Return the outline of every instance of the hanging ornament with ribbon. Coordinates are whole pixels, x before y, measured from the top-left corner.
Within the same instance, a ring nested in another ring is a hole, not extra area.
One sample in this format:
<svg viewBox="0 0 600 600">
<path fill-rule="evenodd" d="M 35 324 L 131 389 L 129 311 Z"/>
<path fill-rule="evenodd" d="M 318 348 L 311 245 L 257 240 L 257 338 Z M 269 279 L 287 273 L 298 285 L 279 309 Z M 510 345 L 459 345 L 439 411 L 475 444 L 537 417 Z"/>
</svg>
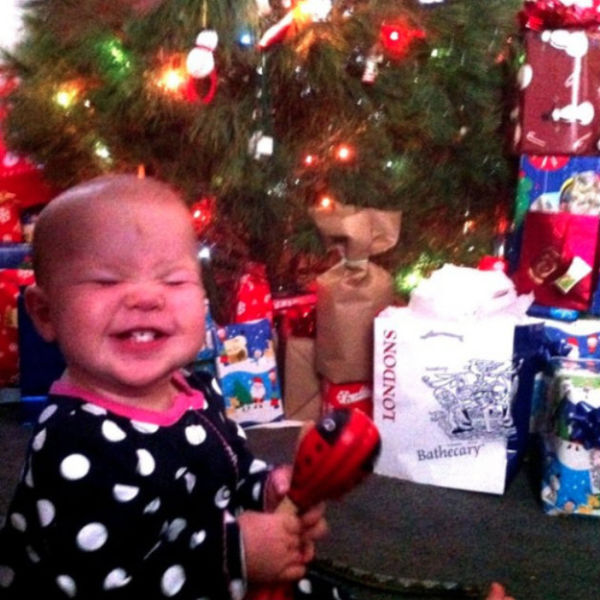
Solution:
<svg viewBox="0 0 600 600">
<path fill-rule="evenodd" d="M 218 42 L 218 35 L 216 31 L 208 29 L 200 32 L 197 37 L 195 43 L 195 47 L 188 53 L 186 61 L 186 68 L 190 78 L 187 85 L 186 92 L 186 97 L 192 102 L 200 102 L 207 104 L 211 102 L 216 92 L 217 82 L 217 76 L 215 64 L 214 55 Z M 204 80 L 209 79 L 208 88 L 202 96 L 199 90 L 199 80 Z"/>
</svg>

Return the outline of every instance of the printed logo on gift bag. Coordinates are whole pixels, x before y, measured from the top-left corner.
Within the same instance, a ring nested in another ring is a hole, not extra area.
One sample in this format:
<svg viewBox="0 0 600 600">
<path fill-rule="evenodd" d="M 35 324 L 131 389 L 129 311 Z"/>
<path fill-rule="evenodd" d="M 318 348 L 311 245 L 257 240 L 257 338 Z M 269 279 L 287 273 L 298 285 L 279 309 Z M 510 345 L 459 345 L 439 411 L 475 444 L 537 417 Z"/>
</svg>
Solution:
<svg viewBox="0 0 600 600">
<path fill-rule="evenodd" d="M 510 362 L 472 359 L 463 370 L 448 372 L 445 367 L 438 372 L 423 376 L 424 383 L 433 390 L 433 395 L 443 410 L 430 412 L 430 419 L 437 423 L 450 439 L 479 439 L 485 437 L 506 437 L 515 431 L 510 409 L 515 387 L 516 370 Z"/>
</svg>

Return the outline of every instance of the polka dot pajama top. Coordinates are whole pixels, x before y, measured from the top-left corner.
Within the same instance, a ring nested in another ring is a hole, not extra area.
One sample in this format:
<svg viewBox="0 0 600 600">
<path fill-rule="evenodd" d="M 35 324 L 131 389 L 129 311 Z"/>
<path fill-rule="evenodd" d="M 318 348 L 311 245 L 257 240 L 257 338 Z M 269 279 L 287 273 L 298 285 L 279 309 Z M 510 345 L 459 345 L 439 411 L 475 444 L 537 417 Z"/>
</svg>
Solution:
<svg viewBox="0 0 600 600">
<path fill-rule="evenodd" d="M 253 458 L 246 445 L 244 432 L 237 424 L 225 418 L 222 400 L 213 379 L 196 376 L 188 382 L 180 375 L 174 379 L 180 390 L 171 408 L 165 414 L 136 409 L 92 395 L 63 382 L 55 383 L 32 437 L 25 468 L 0 536 L 0 597 L 26 599 L 82 598 L 201 599 L 242 598 L 246 587 L 240 531 L 234 516 L 241 507 L 262 510 L 264 484 L 269 471 L 265 463 Z"/>
</svg>

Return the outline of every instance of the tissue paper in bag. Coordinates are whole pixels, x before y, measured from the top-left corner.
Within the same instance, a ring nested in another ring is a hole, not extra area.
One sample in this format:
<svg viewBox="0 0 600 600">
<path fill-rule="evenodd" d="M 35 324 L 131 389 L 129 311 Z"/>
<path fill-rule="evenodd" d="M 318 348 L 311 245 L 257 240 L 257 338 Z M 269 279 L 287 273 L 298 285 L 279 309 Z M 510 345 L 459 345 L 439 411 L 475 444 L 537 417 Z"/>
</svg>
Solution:
<svg viewBox="0 0 600 600">
<path fill-rule="evenodd" d="M 462 313 L 456 318 L 433 316 L 411 308 L 389 307 L 375 319 L 374 418 L 382 436 L 382 452 L 375 469 L 378 473 L 425 484 L 499 494 L 504 492 L 509 468 L 515 468 L 526 447 L 535 362 L 543 337 L 543 324 L 519 324 L 510 305 L 496 314 L 480 316 L 473 305 L 468 319 Z M 442 303 L 445 307 L 452 304 L 452 293 L 443 287 Z"/>
</svg>

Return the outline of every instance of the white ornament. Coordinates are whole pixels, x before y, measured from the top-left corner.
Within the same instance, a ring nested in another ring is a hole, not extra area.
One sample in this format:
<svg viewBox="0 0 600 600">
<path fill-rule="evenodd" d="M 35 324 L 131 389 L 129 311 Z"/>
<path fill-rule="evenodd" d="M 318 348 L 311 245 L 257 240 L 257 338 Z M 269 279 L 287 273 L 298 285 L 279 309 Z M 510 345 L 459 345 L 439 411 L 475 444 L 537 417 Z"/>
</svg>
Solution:
<svg viewBox="0 0 600 600">
<path fill-rule="evenodd" d="M 198 79 L 206 77 L 212 73 L 215 68 L 214 55 L 218 42 L 218 34 L 213 30 L 204 30 L 198 34 L 195 43 L 195 47 L 188 53 L 186 61 L 186 67 L 189 74 L 194 78 Z"/>
</svg>

